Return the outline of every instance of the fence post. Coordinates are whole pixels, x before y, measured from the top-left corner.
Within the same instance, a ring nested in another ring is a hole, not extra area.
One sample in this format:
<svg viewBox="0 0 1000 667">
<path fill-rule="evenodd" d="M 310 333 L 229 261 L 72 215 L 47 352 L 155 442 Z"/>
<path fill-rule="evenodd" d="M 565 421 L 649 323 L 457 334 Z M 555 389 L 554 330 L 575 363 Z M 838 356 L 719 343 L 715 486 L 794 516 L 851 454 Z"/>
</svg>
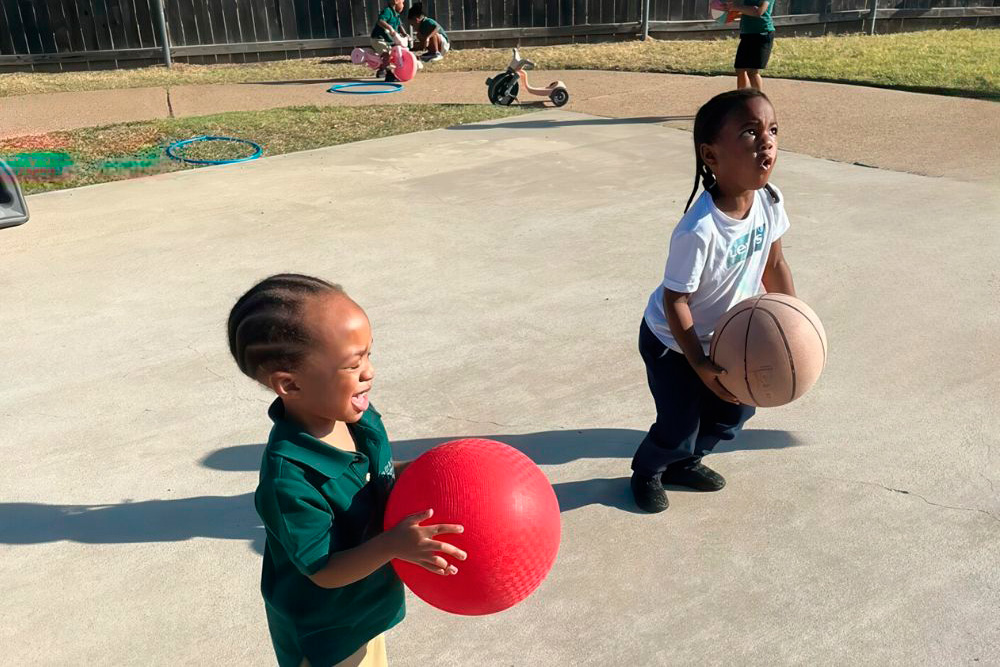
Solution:
<svg viewBox="0 0 1000 667">
<path fill-rule="evenodd" d="M 651 0 L 642 0 L 642 35 L 641 37 L 642 41 L 647 41 L 649 36 L 649 12 Z"/>
<path fill-rule="evenodd" d="M 163 4 L 163 0 L 153 0 L 155 17 L 162 47 L 164 62 L 168 69 L 172 66 L 170 51 L 170 46 L 168 33 Z"/>
<path fill-rule="evenodd" d="M 875 26 L 878 4 L 878 0 L 872 0 L 872 8 L 870 16 L 870 35 L 875 35 Z"/>
</svg>

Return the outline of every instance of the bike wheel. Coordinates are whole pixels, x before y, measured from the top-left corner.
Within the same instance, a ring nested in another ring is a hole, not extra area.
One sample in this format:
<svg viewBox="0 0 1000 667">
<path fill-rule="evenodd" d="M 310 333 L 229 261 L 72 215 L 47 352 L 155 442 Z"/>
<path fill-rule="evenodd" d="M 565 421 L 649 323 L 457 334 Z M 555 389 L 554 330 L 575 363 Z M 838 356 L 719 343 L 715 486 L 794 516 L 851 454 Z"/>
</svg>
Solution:
<svg viewBox="0 0 1000 667">
<path fill-rule="evenodd" d="M 492 104 L 505 106 L 509 106 L 516 100 L 519 89 L 519 81 L 516 75 L 508 73 L 504 73 L 490 80 L 488 92 L 489 98 Z"/>
<path fill-rule="evenodd" d="M 550 99 L 556 107 L 562 107 L 569 101 L 569 92 L 564 88 L 560 87 L 555 89 L 551 94 Z"/>
</svg>

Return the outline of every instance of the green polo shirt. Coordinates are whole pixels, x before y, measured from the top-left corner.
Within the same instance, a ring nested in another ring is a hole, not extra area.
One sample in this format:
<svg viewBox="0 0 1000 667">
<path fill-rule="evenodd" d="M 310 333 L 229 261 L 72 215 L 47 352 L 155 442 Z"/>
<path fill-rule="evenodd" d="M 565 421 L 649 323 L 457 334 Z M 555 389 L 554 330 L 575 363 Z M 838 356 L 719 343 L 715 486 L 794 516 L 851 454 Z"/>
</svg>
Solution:
<svg viewBox="0 0 1000 667">
<path fill-rule="evenodd" d="M 361 646 L 401 621 L 405 615 L 403 585 L 389 564 L 361 580 L 342 588 L 328 589 L 315 585 L 308 576 L 321 570 L 334 552 L 355 547 L 381 530 L 385 502 L 395 478 L 388 439 L 378 411 L 370 406 L 358 423 L 349 425 L 358 453 L 343 451 L 321 442 L 285 416 L 283 404 L 278 398 L 268 412 L 274 423 L 262 460 L 259 484 L 254 503 L 267 531 L 261 586 L 272 641 L 280 667 L 298 667 L 305 656 L 314 667 L 337 664 L 358 650 Z"/>
<path fill-rule="evenodd" d="M 419 24 L 418 29 L 418 33 L 421 38 L 427 38 L 436 28 L 443 39 L 448 40 L 446 32 L 435 20 L 428 17 L 425 17 Z"/>
<path fill-rule="evenodd" d="M 760 17 L 751 16 L 744 14 L 740 16 L 740 34 L 760 34 L 774 31 L 775 29 L 771 14 L 774 4 L 774 0 L 770 0 L 764 14 Z M 742 0 L 747 6 L 759 6 L 763 0 Z"/>
<path fill-rule="evenodd" d="M 374 28 L 371 34 L 371 38 L 382 40 L 393 45 L 393 40 L 389 33 L 377 23 L 380 21 L 384 21 L 399 33 L 401 29 L 401 19 L 400 14 L 396 12 L 394 8 L 390 6 L 386 6 L 381 12 L 378 17 Z"/>
</svg>

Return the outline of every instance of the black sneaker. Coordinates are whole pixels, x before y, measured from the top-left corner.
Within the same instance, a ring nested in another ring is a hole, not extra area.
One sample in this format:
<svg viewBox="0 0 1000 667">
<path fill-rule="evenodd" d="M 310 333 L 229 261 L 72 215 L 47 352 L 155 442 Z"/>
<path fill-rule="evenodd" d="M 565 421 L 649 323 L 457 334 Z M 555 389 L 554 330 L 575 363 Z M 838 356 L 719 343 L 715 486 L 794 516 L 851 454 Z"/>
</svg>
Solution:
<svg viewBox="0 0 1000 667">
<path fill-rule="evenodd" d="M 387 83 L 399 82 L 398 78 L 395 76 L 393 72 L 390 71 L 386 73 L 384 81 Z"/>
<path fill-rule="evenodd" d="M 631 489 L 637 505 L 645 512 L 654 513 L 662 512 L 668 508 L 669 502 L 659 477 L 649 477 L 634 472 L 631 478 Z"/>
<path fill-rule="evenodd" d="M 726 483 L 724 477 L 703 464 L 699 462 L 697 463 L 669 467 L 661 476 L 661 483 L 687 487 L 702 491 L 717 491 L 722 489 Z"/>
</svg>

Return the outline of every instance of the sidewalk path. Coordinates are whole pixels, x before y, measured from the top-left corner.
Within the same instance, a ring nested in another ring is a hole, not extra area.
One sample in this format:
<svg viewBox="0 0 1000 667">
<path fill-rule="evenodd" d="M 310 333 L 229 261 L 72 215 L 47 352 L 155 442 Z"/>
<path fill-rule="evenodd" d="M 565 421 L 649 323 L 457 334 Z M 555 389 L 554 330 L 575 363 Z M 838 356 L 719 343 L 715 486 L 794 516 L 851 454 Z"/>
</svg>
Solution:
<svg viewBox="0 0 1000 667">
<path fill-rule="evenodd" d="M 1000 386 L 998 375 L 1000 196 L 981 184 L 868 169 L 787 152 L 776 167 L 792 223 L 784 244 L 799 293 L 821 316 L 830 340 L 829 364 L 813 390 L 790 406 L 760 410 L 737 440 L 721 445 L 707 461 L 730 482 L 720 494 L 670 490 L 670 510 L 655 516 L 635 514 L 629 491 L 630 458 L 654 414 L 635 337 L 648 294 L 662 275 L 670 234 L 690 190 L 690 134 L 658 126 L 549 110 L 543 113 L 31 196 L 32 221 L 0 233 L 0 330 L 5 334 L 0 545 L 4 593 L 0 640 L 5 663 L 17 667 L 222 665 L 275 667 L 259 587 L 264 532 L 252 506 L 271 396 L 237 371 L 226 344 L 225 318 L 238 296 L 262 276 L 291 269 L 342 282 L 367 310 L 376 330 L 374 403 L 384 417 L 396 458 L 407 461 L 436 443 L 470 435 L 497 438 L 533 456 L 553 483 L 562 511 L 562 543 L 554 570 L 531 598 L 504 613 L 476 618 L 444 614 L 409 596 L 406 620 L 387 634 L 392 667 L 705 667 L 711 665 L 876 665 L 994 667 L 1000 664 Z"/>
<path fill-rule="evenodd" d="M 933 176 L 944 176 L 967 181 L 1000 183 L 1000 160 L 996 160 L 996 146 L 1000 145 L 1000 105 L 993 102 L 846 85 L 775 79 L 766 79 L 765 89 L 775 102 L 781 126 L 782 149 L 837 161 Z M 353 96 L 326 93 L 332 81 L 299 81 L 250 84 L 198 85 L 70 93 L 56 93 L 0 98 L 0 138 L 121 122 L 303 105 L 364 105 L 436 103 L 486 104 L 485 72 L 420 74 L 401 94 Z M 733 86 L 733 78 L 601 71 L 540 71 L 530 73 L 536 86 L 561 78 L 572 94 L 567 110 L 614 118 L 636 118 L 688 128 L 695 110 L 709 97 Z M 523 101 L 535 103 L 542 99 L 526 97 Z"/>
</svg>

